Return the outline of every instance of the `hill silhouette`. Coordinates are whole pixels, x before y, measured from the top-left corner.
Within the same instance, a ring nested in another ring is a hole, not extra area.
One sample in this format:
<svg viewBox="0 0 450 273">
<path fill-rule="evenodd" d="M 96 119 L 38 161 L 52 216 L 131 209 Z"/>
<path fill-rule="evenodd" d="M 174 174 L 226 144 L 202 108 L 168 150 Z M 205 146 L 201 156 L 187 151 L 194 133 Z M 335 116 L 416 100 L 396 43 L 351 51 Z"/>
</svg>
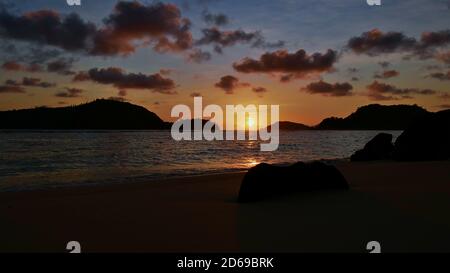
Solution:
<svg viewBox="0 0 450 273">
<path fill-rule="evenodd" d="M 52 108 L 42 107 L 31 109 L 4 111 L 0 112 L 0 129 L 52 129 L 69 130 L 82 129 L 105 130 L 150 130 L 169 129 L 171 124 L 165 122 L 154 113 L 143 107 L 124 102 L 113 100 L 99 99 L 92 102 L 75 106 Z"/>
<path fill-rule="evenodd" d="M 313 129 L 311 127 L 301 123 L 292 122 L 288 121 L 281 121 L 277 123 L 279 124 L 279 129 L 282 131 L 296 131 L 305 130 L 309 130 Z M 271 130 L 272 125 L 271 125 L 266 128 L 269 130 Z"/>
<path fill-rule="evenodd" d="M 89 103 L 73 106 L 54 108 L 42 107 L 30 109 L 4 111 L 0 111 L 0 129 L 20 129 L 81 130 L 85 129 L 90 130 L 165 130 L 171 128 L 172 122 L 165 122 L 154 113 L 143 107 L 126 102 L 106 99 L 98 99 Z M 415 120 L 431 113 L 416 105 L 400 105 L 386 106 L 374 104 L 358 108 L 356 112 L 344 118 L 331 117 L 323 120 L 319 125 L 312 127 L 299 123 L 284 121 L 279 122 L 280 131 L 317 130 L 404 130 Z M 203 126 L 208 120 L 202 120 Z"/>
<path fill-rule="evenodd" d="M 373 104 L 358 108 L 357 111 L 344 118 L 331 117 L 323 120 L 319 125 L 315 126 L 315 129 L 324 130 L 403 130 L 409 127 L 413 121 L 430 113 L 426 110 L 416 105 L 398 105 L 386 106 L 377 104 Z"/>
</svg>

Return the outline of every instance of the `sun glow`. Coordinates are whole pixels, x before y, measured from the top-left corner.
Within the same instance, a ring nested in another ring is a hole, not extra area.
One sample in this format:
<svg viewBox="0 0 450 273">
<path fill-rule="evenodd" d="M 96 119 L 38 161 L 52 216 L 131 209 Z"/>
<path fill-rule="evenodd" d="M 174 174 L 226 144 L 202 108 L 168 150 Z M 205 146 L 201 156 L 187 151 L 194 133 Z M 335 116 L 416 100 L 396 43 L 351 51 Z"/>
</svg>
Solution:
<svg viewBox="0 0 450 273">
<path fill-rule="evenodd" d="M 255 120 L 252 118 L 248 118 L 247 121 L 247 125 L 249 129 L 251 129 L 255 128 L 256 124 Z"/>
<path fill-rule="evenodd" d="M 249 159 L 245 162 L 245 166 L 248 168 L 251 168 L 256 166 L 257 165 L 261 163 L 258 160 L 254 159 Z"/>
</svg>

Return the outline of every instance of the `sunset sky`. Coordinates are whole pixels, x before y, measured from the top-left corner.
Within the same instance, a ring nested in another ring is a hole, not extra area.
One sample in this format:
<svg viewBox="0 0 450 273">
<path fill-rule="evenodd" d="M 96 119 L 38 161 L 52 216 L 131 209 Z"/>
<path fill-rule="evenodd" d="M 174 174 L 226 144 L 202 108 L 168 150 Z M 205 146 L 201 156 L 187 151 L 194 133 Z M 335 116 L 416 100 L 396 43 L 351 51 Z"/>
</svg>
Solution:
<svg viewBox="0 0 450 273">
<path fill-rule="evenodd" d="M 144 106 L 166 120 L 170 120 L 170 109 L 177 104 L 193 104 L 193 95 L 202 95 L 205 104 L 279 104 L 281 119 L 314 125 L 329 116 L 346 116 L 360 106 L 372 103 L 389 104 L 417 104 L 434 112 L 450 106 L 450 2 L 445 0 L 385 0 L 380 8 L 368 6 L 365 0 L 206 0 L 140 1 L 84 0 L 81 7 L 69 7 L 64 0 L 30 0 L 8 1 L 0 0 L 0 110 L 4 110 L 44 106 L 54 107 L 77 104 L 100 98 L 116 98 Z"/>
</svg>

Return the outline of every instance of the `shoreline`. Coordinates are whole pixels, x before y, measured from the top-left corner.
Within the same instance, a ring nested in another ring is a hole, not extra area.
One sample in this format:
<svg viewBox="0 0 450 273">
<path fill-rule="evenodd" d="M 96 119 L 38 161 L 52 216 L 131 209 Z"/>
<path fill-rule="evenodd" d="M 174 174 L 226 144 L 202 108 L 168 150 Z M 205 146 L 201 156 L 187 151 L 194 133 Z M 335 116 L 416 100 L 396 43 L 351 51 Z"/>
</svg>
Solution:
<svg viewBox="0 0 450 273">
<path fill-rule="evenodd" d="M 206 171 L 202 173 L 194 174 L 168 175 L 167 174 L 163 175 L 162 174 L 154 176 L 150 174 L 143 174 L 131 176 L 126 176 L 115 178 L 101 178 L 94 180 L 83 180 L 70 182 L 62 184 L 52 183 L 48 183 L 32 185 L 27 185 L 22 188 L 15 186 L 0 188 L 0 193 L 6 193 L 29 192 L 64 189 L 75 189 L 79 187 L 99 187 L 111 185 L 117 185 L 128 184 L 127 180 L 134 180 L 130 183 L 147 183 L 168 181 L 182 179 L 193 179 L 205 176 L 213 176 L 240 173 L 246 173 L 248 169 L 242 168 L 240 169 L 228 169 L 218 172 L 214 170 Z M 334 159 L 324 159 L 305 161 L 306 162 L 320 161 L 329 164 L 334 164 L 338 163 L 349 162 L 350 158 L 338 158 Z M 296 163 L 294 162 L 282 162 L 274 164 L 277 165 L 284 166 Z M 12 177 L 0 178 L 0 181 L 10 179 L 14 180 L 15 176 Z M 32 180 L 32 178 L 28 178 L 25 180 Z"/>
<path fill-rule="evenodd" d="M 159 177 L 137 176 L 121 177 L 113 180 L 111 179 L 101 179 L 94 181 L 88 181 L 90 180 L 57 185 L 59 184 L 38 185 L 34 187 L 29 187 L 20 189 L 12 187 L 3 189 L 0 189 L 0 196 L 4 193 L 29 193 L 53 191 L 64 191 L 100 188 L 112 186 L 121 186 L 157 183 L 162 183 L 181 180 L 185 180 L 190 181 L 197 178 L 221 176 L 233 174 L 243 174 L 247 172 L 247 170 L 230 170 L 229 172 L 211 173 L 187 175 L 167 177 Z M 135 180 L 130 182 L 125 180 Z"/>
<path fill-rule="evenodd" d="M 450 182 L 449 161 L 437 162 L 380 162 L 358 163 L 344 162 L 335 164 L 351 185 L 351 191 L 338 191 L 314 192 L 294 194 L 250 204 L 240 204 L 236 202 L 237 195 L 244 172 L 236 173 L 169 179 L 164 181 L 83 187 L 22 192 L 0 192 L 0 252 L 65 252 L 65 243 L 75 240 L 81 242 L 83 252 L 186 252 L 190 253 L 201 252 L 257 252 L 366 252 L 365 245 L 368 241 L 377 240 L 381 242 L 383 252 L 450 252 L 450 219 L 446 216 L 449 210 Z"/>
</svg>

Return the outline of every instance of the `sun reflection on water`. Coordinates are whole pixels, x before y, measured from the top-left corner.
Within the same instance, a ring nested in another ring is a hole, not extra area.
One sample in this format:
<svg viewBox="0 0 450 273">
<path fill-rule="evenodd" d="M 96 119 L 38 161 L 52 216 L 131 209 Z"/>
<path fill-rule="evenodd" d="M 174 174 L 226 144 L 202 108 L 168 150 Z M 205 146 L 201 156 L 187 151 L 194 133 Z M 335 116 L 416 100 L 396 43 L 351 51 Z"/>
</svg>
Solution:
<svg viewBox="0 0 450 273">
<path fill-rule="evenodd" d="M 246 167 L 251 168 L 261 163 L 257 160 L 252 158 L 248 159 L 247 159 L 244 164 Z"/>
</svg>

